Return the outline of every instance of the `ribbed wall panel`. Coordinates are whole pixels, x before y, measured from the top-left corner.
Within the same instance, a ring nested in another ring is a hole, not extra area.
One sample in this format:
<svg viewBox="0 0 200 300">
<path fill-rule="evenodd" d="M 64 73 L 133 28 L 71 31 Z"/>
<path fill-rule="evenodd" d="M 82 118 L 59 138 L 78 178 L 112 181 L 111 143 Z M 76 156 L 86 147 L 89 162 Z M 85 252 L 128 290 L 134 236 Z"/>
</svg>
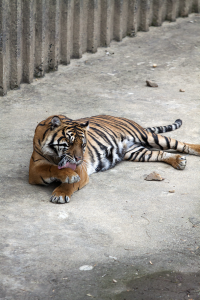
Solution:
<svg viewBox="0 0 200 300">
<path fill-rule="evenodd" d="M 74 0 L 66 0 L 61 2 L 61 12 L 60 16 L 61 20 L 60 29 L 61 30 L 60 35 L 61 36 L 60 41 L 60 63 L 64 64 L 66 65 L 70 63 L 71 53 L 72 53 L 72 49 L 71 45 L 73 44 L 73 14 L 74 4 Z"/>
<path fill-rule="evenodd" d="M 90 12 L 87 23 L 87 43 L 85 51 L 88 51 L 94 53 L 97 51 L 97 48 L 100 44 L 100 28 L 101 8 L 101 1 L 99 0 L 89 0 L 88 5 L 88 12 Z"/>
<path fill-rule="evenodd" d="M 23 16 L 23 45 L 22 58 L 23 68 L 23 82 L 30 83 L 33 81 L 34 71 L 34 67 L 35 47 L 35 0 L 31 0 L 27 1 L 23 1 L 23 11 L 22 9 Z"/>
<path fill-rule="evenodd" d="M 127 35 L 134 37 L 138 30 L 144 31 L 148 31 L 150 25 L 161 26 L 164 20 L 175 21 L 177 17 L 186 17 L 189 13 L 196 12 L 200 12 L 200 0 L 0 0 L 0 96 L 5 95 L 9 89 L 19 88 L 21 82 L 31 83 L 34 77 L 43 77 L 46 72 L 57 70 L 59 64 L 69 64 L 71 58 L 81 58 L 83 53 L 87 51 L 95 53 L 100 45 L 107 47 L 113 39 L 120 41 Z"/>
<path fill-rule="evenodd" d="M 8 29 L 9 23 L 9 6 L 7 1 L 5 0 L 0 0 L 0 95 L 2 96 L 6 94 L 9 87 L 8 83 L 10 82 L 10 77 L 9 79 L 10 71 L 10 66 L 9 37 L 9 27 Z"/>
<path fill-rule="evenodd" d="M 17 0 L 15 1 L 10 1 L 10 33 L 10 48 L 9 46 L 10 54 L 10 88 L 12 89 L 19 88 L 20 84 L 22 80 L 22 66 L 23 68 L 22 61 L 22 40 L 23 38 L 22 25 L 23 20 L 22 15 L 22 2 L 21 0 Z"/>
<path fill-rule="evenodd" d="M 82 57 L 82 53 L 83 43 L 82 44 L 83 36 L 83 14 L 84 4 L 84 0 L 74 0 L 74 5 L 73 24 L 73 44 L 72 57 L 75 58 L 80 58 Z"/>
<path fill-rule="evenodd" d="M 48 69 L 48 50 L 49 46 L 48 35 L 48 11 L 47 0 L 36 0 L 36 4 L 35 9 L 36 9 L 35 16 L 35 55 L 34 72 L 34 76 L 37 77 L 43 77 L 45 73 Z"/>
</svg>

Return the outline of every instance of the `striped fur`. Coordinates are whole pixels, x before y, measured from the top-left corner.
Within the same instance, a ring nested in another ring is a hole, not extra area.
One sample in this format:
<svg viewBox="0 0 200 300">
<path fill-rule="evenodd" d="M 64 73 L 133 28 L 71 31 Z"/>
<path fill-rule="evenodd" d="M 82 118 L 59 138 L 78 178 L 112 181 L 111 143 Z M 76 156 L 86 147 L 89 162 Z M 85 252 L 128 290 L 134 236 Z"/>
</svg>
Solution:
<svg viewBox="0 0 200 300">
<path fill-rule="evenodd" d="M 57 180 L 61 182 L 61 185 L 55 189 L 50 200 L 55 203 L 64 203 L 69 202 L 71 195 L 77 190 L 86 185 L 89 181 L 89 175 L 95 172 L 104 171 L 113 167 L 122 160 L 137 161 L 143 162 L 160 161 L 170 164 L 175 168 L 181 170 L 185 168 L 186 162 L 185 156 L 163 151 L 172 149 L 177 152 L 200 155 L 200 145 L 188 144 L 157 134 L 178 129 L 182 124 L 182 120 L 176 120 L 172 125 L 146 128 L 142 127 L 133 121 L 128 119 L 102 115 L 80 119 L 74 121 L 62 115 L 57 116 L 52 116 L 37 125 L 33 142 L 34 150 L 30 161 L 29 178 L 30 184 L 41 184 L 45 185 Z M 156 151 L 151 148 L 160 149 Z"/>
<path fill-rule="evenodd" d="M 163 133 L 176 130 L 176 129 L 180 128 L 182 124 L 182 120 L 178 119 L 173 123 L 173 124 L 165 126 L 153 127 L 149 128 L 145 128 L 147 132 L 156 133 L 156 134 Z"/>
</svg>

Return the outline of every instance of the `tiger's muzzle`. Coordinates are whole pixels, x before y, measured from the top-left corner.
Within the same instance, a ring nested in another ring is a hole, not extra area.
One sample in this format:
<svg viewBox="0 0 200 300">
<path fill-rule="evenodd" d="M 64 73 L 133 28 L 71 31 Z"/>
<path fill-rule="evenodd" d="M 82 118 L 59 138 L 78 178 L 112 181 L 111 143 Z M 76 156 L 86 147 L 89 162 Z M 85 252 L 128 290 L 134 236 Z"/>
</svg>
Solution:
<svg viewBox="0 0 200 300">
<path fill-rule="evenodd" d="M 58 164 L 58 169 L 67 168 L 72 168 L 70 169 L 75 170 L 78 164 L 79 166 L 82 162 L 82 158 L 80 157 L 74 157 L 76 158 L 72 161 L 73 160 L 69 161 L 68 157 L 64 156 L 63 156 Z"/>
</svg>

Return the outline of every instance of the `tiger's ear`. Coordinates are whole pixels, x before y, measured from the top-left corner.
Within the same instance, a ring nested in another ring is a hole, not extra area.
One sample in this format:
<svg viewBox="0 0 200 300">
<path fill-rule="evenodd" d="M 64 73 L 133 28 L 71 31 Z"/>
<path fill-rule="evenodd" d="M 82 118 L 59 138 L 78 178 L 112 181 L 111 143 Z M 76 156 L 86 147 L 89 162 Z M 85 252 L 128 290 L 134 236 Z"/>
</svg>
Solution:
<svg viewBox="0 0 200 300">
<path fill-rule="evenodd" d="M 87 121 L 85 122 L 80 124 L 80 125 L 83 129 L 88 130 L 89 128 L 89 121 Z"/>
<path fill-rule="evenodd" d="M 61 121 L 59 117 L 55 116 L 54 116 L 51 121 L 51 126 L 53 130 L 55 127 L 59 127 L 61 125 Z"/>
</svg>

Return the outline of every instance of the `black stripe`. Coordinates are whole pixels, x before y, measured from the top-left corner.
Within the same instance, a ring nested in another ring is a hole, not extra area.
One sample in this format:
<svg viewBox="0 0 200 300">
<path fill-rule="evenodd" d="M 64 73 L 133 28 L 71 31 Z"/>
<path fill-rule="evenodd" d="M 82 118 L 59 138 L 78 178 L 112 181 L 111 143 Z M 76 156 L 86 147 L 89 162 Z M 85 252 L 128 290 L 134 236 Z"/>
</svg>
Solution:
<svg viewBox="0 0 200 300">
<path fill-rule="evenodd" d="M 103 138 L 105 142 L 106 141 L 109 145 L 113 144 L 111 142 L 105 134 L 105 133 L 98 129 L 90 126 L 90 129 L 94 131 L 96 134 L 97 132 L 99 136 L 101 136 L 102 140 Z M 88 134 L 90 132 L 89 130 Z"/>
<path fill-rule="evenodd" d="M 138 151 L 132 154 L 136 154 L 135 155 L 133 159 L 134 161 L 140 153 L 142 151 Z M 143 150 L 142 148 L 141 150 Z"/>
<path fill-rule="evenodd" d="M 118 119 L 110 120 L 106 120 L 109 125 L 118 129 L 118 130 L 122 130 L 122 127 L 127 135 L 127 132 L 130 136 L 134 137 L 136 136 L 140 141 L 140 137 L 139 139 L 136 133 L 135 130 L 133 131 L 133 132 L 128 130 L 130 129 L 126 127 L 128 126 L 125 124 L 124 123 L 125 121 L 126 123 L 130 123 L 128 121 L 128 120 L 121 118 Z M 134 126 L 131 122 L 130 124 L 133 126 Z M 135 127 L 134 127 L 134 129 L 137 129 Z M 124 121 L 124 122 L 123 121 L 122 123 L 122 119 Z"/>
<path fill-rule="evenodd" d="M 180 119 L 178 119 L 174 122 L 180 127 L 182 124 L 182 120 Z"/>
<path fill-rule="evenodd" d="M 131 154 L 127 160 L 132 160 L 133 162 L 136 158 L 141 152 L 142 151 L 145 149 L 143 148 L 139 150 L 131 153 Z"/>
<path fill-rule="evenodd" d="M 57 132 L 55 132 L 52 138 L 50 144 L 49 142 L 49 146 L 56 154 L 57 156 L 58 154 L 57 149 L 55 148 L 53 144 L 56 136 L 57 136 Z"/>
<path fill-rule="evenodd" d="M 116 119 L 112 120 L 108 119 L 105 119 L 101 120 L 103 126 L 101 126 L 104 130 L 105 128 L 110 130 L 115 136 L 116 138 L 118 137 L 113 130 L 106 126 L 107 125 L 111 126 L 112 127 L 117 128 L 119 131 L 119 126 L 118 126 L 115 124 L 119 121 Z M 96 123 L 95 123 L 96 125 L 98 124 Z"/>
<path fill-rule="evenodd" d="M 65 137 L 61 136 L 62 137 L 58 138 L 57 142 L 59 145 L 59 142 Z"/>
<path fill-rule="evenodd" d="M 133 155 L 138 152 L 132 152 L 127 160 L 132 160 Z"/>
<path fill-rule="evenodd" d="M 144 141 L 145 142 L 145 146 L 147 146 L 151 148 L 153 147 L 148 143 L 148 136 L 145 132 L 144 130 L 140 130 L 130 122 L 128 120 L 127 123 L 129 123 L 141 136 L 141 137 Z M 139 140 L 142 142 L 140 138 Z M 135 135 L 137 136 L 136 132 Z"/>
<path fill-rule="evenodd" d="M 115 135 L 117 137 L 114 133 L 113 131 L 108 128 L 103 128 L 104 132 L 105 130 L 109 136 L 109 138 L 110 136 L 116 148 L 118 147 L 118 144 L 114 136 L 112 136 Z M 92 132 L 90 131 L 88 131 L 88 135 L 92 138 L 94 137 L 91 136 Z M 109 129 L 113 134 L 114 135 L 111 134 L 106 130 Z M 113 145 L 112 146 L 114 145 L 110 142 L 112 141 L 109 141 L 109 145 Z"/>
<path fill-rule="evenodd" d="M 154 132 L 152 135 L 154 139 L 154 142 L 159 146 L 162 151 L 163 149 L 163 148 L 159 143 L 159 139 L 157 135 L 158 134 L 154 134 Z"/>
<path fill-rule="evenodd" d="M 102 171 L 101 170 L 103 167 L 101 160 L 101 159 L 100 155 L 98 151 L 95 147 L 95 145 L 94 147 L 91 143 L 91 146 L 94 150 L 98 159 L 98 166 L 96 168 L 96 172 Z"/>
<path fill-rule="evenodd" d="M 62 132 L 63 136 L 63 137 L 67 137 L 66 136 L 65 132 L 66 128 L 67 127 L 63 128 Z"/>
<path fill-rule="evenodd" d="M 160 154 L 160 150 L 159 152 L 158 150 L 157 157 L 156 161 L 158 161 L 158 158 Z"/>
<path fill-rule="evenodd" d="M 50 184 L 44 180 L 42 176 L 40 176 L 42 180 L 45 185 L 46 185 Z"/>
<path fill-rule="evenodd" d="M 123 120 L 134 128 L 134 132 L 136 135 L 135 131 L 137 131 L 139 134 L 140 135 L 145 139 L 146 137 L 146 133 L 142 129 L 137 127 L 138 125 L 139 127 L 139 125 L 133 121 L 126 119 L 122 118 L 122 120 Z M 134 122 L 134 124 L 132 123 Z"/>
<path fill-rule="evenodd" d="M 87 148 L 89 152 L 92 163 L 92 165 L 95 161 L 94 156 L 91 149 L 90 148 L 91 145 L 92 146 L 89 140 L 87 143 L 87 147 Z M 89 145 L 88 144 L 90 144 L 90 146 Z"/>
<path fill-rule="evenodd" d="M 101 148 L 99 149 L 106 150 L 107 148 L 107 146 L 106 146 L 97 140 L 94 135 L 90 132 L 89 136 L 90 134 L 90 136 L 93 140 L 93 141 L 97 142 L 95 143 Z"/>
<path fill-rule="evenodd" d="M 170 149 L 170 144 L 169 140 L 165 135 L 164 137 L 167 145 L 167 149 Z"/>
<path fill-rule="evenodd" d="M 139 144 L 138 145 L 136 144 L 132 145 L 126 152 L 126 153 L 130 152 L 134 150 L 134 152 L 136 152 L 145 148 Z M 137 150 L 135 149 L 139 148 L 142 147 L 141 149 Z M 134 147 L 133 148 L 133 146 L 134 146 Z"/>
<path fill-rule="evenodd" d="M 39 150 L 35 147 L 34 149 L 36 153 L 37 153 L 48 161 L 50 162 L 48 159 L 39 152 L 38 153 Z"/>
<path fill-rule="evenodd" d="M 146 154 L 146 152 L 148 152 L 148 149 L 146 149 L 147 150 L 143 149 L 144 153 L 142 153 L 142 155 L 140 156 L 139 161 L 143 161 L 144 162 L 145 161 L 145 154 Z M 145 150 L 145 151 L 144 150 Z"/>
<path fill-rule="evenodd" d="M 123 119 L 118 119 L 114 120 L 112 122 L 112 119 L 109 123 L 111 126 L 116 127 L 116 128 L 121 130 L 122 128 L 126 131 L 131 135 L 132 135 L 132 132 L 129 131 L 127 127 L 127 124 L 124 124 Z M 116 125 L 117 123 L 117 127 Z"/>
<path fill-rule="evenodd" d="M 97 140 L 94 136 L 92 136 L 90 137 L 94 140 L 93 141 L 97 143 L 98 147 L 100 147 L 100 149 L 104 151 L 106 155 L 106 158 L 112 165 L 113 161 L 113 154 L 112 156 L 113 149 L 116 149 L 116 154 L 120 157 L 122 156 L 120 152 L 119 154 L 119 149 L 116 143 L 116 147 L 113 147 L 111 143 L 111 147 L 112 146 L 109 153 L 108 152 L 108 147 L 103 144 Z"/>
<path fill-rule="evenodd" d="M 33 155 L 32 158 L 33 162 L 36 162 L 42 160 L 44 159 L 40 159 L 34 160 Z"/>
<path fill-rule="evenodd" d="M 112 133 L 115 137 L 116 139 L 117 137 L 117 136 L 113 130 L 105 126 L 106 127 L 103 127 L 99 124 L 95 122 L 90 122 L 92 123 L 96 126 L 99 127 L 105 131 L 109 134 L 107 130 L 109 130 L 111 133 L 112 131 Z M 113 137 L 112 138 L 113 140 Z"/>
<path fill-rule="evenodd" d="M 44 140 L 46 133 L 51 129 L 49 128 L 44 132 L 42 140 L 43 139 Z"/>
<path fill-rule="evenodd" d="M 148 162 L 151 158 L 153 153 L 151 150 L 150 153 L 148 156 L 147 160 Z"/>
</svg>

